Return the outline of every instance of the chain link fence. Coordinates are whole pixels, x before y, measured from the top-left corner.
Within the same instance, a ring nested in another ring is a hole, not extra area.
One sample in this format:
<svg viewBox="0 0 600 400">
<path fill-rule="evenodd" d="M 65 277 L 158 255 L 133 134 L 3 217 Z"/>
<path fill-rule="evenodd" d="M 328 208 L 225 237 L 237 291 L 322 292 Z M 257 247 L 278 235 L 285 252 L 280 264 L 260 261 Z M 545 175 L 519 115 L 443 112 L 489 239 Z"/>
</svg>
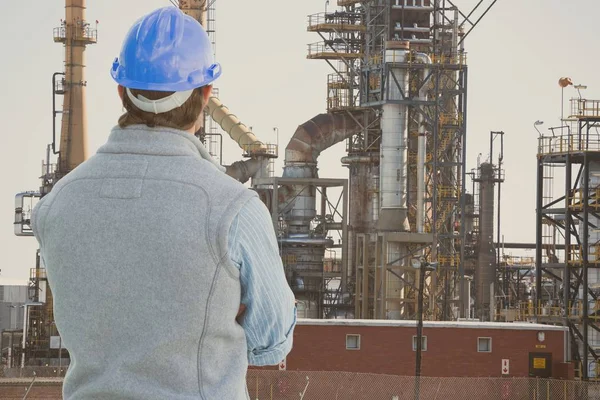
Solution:
<svg viewBox="0 0 600 400">
<path fill-rule="evenodd" d="M 477 400 L 585 400 L 600 399 L 600 383 L 590 382 L 525 378 L 444 378 L 422 377 L 418 383 L 415 377 L 406 377 L 385 375 L 338 372 L 308 372 L 249 370 L 247 378 L 247 382 L 251 400 L 407 400 Z"/>
<path fill-rule="evenodd" d="M 422 377 L 418 383 L 415 377 L 343 372 L 305 372 L 291 371 L 249 370 L 247 377 L 248 391 L 252 400 L 443 400 L 600 400 L 600 382 L 587 382 L 568 380 L 555 380 L 528 378 L 450 378 Z M 6 384 L 29 384 L 27 377 L 36 376 L 38 381 L 34 386 L 42 386 L 62 385 L 62 379 L 56 378 L 58 369 L 50 367 L 39 367 L 20 369 L 5 369 L 0 380 L 0 393 L 2 393 L 2 380 Z M 45 377 L 54 377 L 51 381 Z"/>
</svg>

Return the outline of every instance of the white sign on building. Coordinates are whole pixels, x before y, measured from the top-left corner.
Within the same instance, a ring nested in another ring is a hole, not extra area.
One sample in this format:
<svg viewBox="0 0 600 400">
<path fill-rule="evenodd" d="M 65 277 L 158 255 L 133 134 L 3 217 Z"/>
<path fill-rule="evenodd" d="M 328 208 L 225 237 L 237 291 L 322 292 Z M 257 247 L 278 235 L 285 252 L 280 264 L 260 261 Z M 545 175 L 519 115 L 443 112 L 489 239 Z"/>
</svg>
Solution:
<svg viewBox="0 0 600 400">
<path fill-rule="evenodd" d="M 502 375 L 508 375 L 509 373 L 509 360 L 507 359 L 502 359 L 502 365 L 501 372 L 502 370 Z"/>
<path fill-rule="evenodd" d="M 281 371 L 285 371 L 287 367 L 286 359 L 282 360 L 279 364 L 279 370 Z"/>
</svg>

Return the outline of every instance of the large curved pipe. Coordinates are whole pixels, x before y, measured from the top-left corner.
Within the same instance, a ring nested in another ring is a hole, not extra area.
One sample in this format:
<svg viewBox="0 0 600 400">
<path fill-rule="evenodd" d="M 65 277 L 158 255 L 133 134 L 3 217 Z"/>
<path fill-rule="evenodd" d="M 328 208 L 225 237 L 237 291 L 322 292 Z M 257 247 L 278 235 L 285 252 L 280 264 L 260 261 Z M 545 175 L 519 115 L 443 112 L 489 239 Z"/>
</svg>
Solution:
<svg viewBox="0 0 600 400">
<path fill-rule="evenodd" d="M 353 115 L 349 114 L 327 114 L 317 115 L 297 128 L 285 151 L 285 163 L 283 177 L 290 178 L 318 178 L 317 160 L 321 152 L 355 134 L 361 130 L 364 118 L 364 114 Z M 306 185 L 288 185 L 278 189 L 280 206 L 279 211 L 285 213 L 289 228 L 291 233 L 306 234 L 310 231 L 310 224 L 316 215 L 316 190 L 314 186 Z"/>
<path fill-rule="evenodd" d="M 334 114 L 324 113 L 316 116 L 298 127 L 286 148 L 285 153 L 285 166 L 298 163 L 305 163 L 314 164 L 322 151 L 344 140 L 360 131 L 363 119 L 363 114 L 358 114 L 351 116 L 348 114 Z"/>
<path fill-rule="evenodd" d="M 295 132 L 285 150 L 285 164 L 283 176 L 291 178 L 318 178 L 317 160 L 322 151 L 344 140 L 361 131 L 364 119 L 364 113 L 352 114 L 334 114 L 324 113 L 314 117 L 298 127 Z M 295 185 L 291 186 L 284 186 L 279 189 L 279 201 L 281 209 L 287 208 L 292 199 L 296 200 L 294 207 L 298 209 L 296 215 L 302 215 L 302 219 L 306 225 L 314 217 L 315 207 L 313 194 L 302 185 Z"/>
</svg>

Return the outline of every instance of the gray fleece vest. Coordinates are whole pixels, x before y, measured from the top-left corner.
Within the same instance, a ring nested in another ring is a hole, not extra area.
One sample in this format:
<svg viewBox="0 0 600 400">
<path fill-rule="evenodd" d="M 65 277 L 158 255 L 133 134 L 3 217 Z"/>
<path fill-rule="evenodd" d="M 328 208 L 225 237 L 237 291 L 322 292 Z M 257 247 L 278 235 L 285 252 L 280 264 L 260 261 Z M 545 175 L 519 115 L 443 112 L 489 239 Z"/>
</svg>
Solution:
<svg viewBox="0 0 600 400">
<path fill-rule="evenodd" d="M 63 387 L 64 399 L 117 399 L 246 400 L 247 351 L 244 330 L 235 320 L 240 303 L 239 271 L 227 255 L 228 232 L 232 221 L 244 203 L 256 194 L 223 173 L 222 169 L 214 164 L 203 146 L 193 135 L 177 130 L 136 126 L 123 129 L 115 128 L 106 144 L 92 157 L 58 182 L 51 192 L 40 201 L 34 211 L 32 221 L 54 297 L 55 321 L 72 359 Z"/>
</svg>

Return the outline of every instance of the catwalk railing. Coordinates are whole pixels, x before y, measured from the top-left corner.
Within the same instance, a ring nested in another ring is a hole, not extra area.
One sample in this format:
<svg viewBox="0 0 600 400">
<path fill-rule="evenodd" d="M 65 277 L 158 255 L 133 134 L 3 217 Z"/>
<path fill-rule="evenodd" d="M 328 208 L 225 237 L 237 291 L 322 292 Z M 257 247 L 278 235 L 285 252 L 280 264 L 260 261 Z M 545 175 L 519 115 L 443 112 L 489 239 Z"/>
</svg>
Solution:
<svg viewBox="0 0 600 400">
<path fill-rule="evenodd" d="M 313 372 L 250 370 L 247 376 L 247 386 L 251 400 L 321 400 L 325 399 L 356 400 L 405 400 L 424 399 L 454 400 L 475 399 L 498 400 L 583 400 L 600 398 L 600 383 L 569 380 L 556 380 L 529 378 L 448 378 L 422 377 L 418 383 L 414 377 L 405 377 L 389 375 L 365 374 L 342 372 Z M 5 374 L 6 378 L 0 378 L 0 392 L 3 386 L 27 385 L 31 383 L 30 374 L 22 374 L 23 378 L 9 378 L 15 374 Z M 37 367 L 37 380 L 44 386 L 62 386 L 62 379 L 58 378 L 51 379 L 45 378 L 41 367 Z M 56 376 L 55 368 L 49 368 L 49 376 Z M 44 397 L 54 399 L 59 397 Z"/>
<path fill-rule="evenodd" d="M 538 138 L 538 155 L 545 155 L 588 152 L 600 152 L 600 135 L 596 133 L 589 133 L 584 135 L 574 134 L 569 134 L 554 136 L 543 136 Z"/>
</svg>

